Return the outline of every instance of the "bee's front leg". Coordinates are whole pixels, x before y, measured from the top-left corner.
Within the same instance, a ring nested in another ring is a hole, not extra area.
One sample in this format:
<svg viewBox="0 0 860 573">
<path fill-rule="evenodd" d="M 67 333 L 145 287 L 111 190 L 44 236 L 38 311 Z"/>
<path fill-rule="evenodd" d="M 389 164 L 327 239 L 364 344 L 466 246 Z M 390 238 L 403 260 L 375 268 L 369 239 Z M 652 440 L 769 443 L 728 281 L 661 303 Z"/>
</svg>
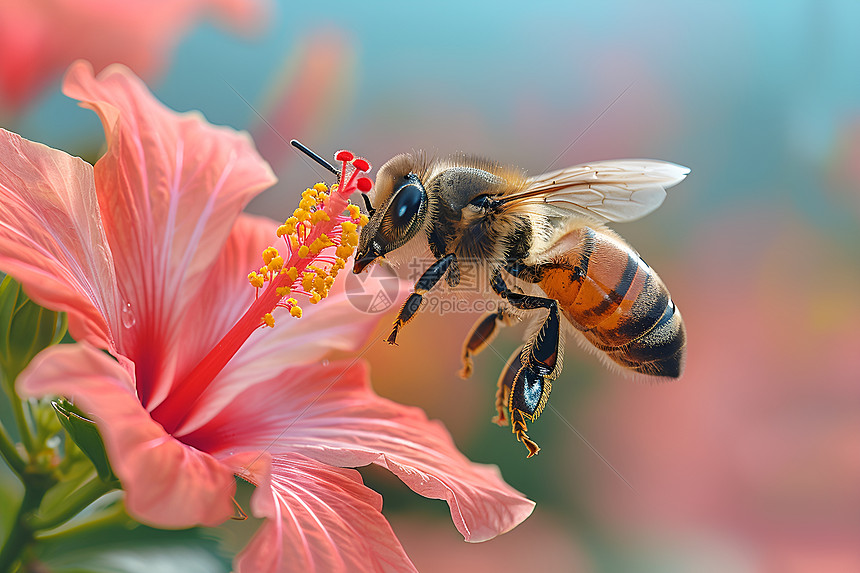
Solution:
<svg viewBox="0 0 860 573">
<path fill-rule="evenodd" d="M 500 275 L 495 274 L 492 283 L 494 290 L 516 308 L 527 309 L 548 308 L 548 313 L 540 328 L 522 348 L 519 352 L 519 360 L 512 358 L 499 380 L 499 392 L 508 394 L 508 408 L 511 418 L 512 430 L 529 451 L 528 457 L 535 455 L 540 449 L 527 435 L 526 419 L 533 422 L 541 413 L 547 402 L 551 389 L 551 383 L 558 375 L 561 369 L 560 318 L 557 300 L 513 292 L 506 285 Z M 505 389 L 509 383 L 510 390 Z"/>
<path fill-rule="evenodd" d="M 456 255 L 452 253 L 440 258 L 425 271 L 415 284 L 414 291 L 405 302 L 400 311 L 393 325 L 392 330 L 386 341 L 390 344 L 396 345 L 396 338 L 400 328 L 412 319 L 419 309 L 423 299 L 423 295 L 436 285 L 446 273 L 452 265 L 456 265 Z"/>
</svg>

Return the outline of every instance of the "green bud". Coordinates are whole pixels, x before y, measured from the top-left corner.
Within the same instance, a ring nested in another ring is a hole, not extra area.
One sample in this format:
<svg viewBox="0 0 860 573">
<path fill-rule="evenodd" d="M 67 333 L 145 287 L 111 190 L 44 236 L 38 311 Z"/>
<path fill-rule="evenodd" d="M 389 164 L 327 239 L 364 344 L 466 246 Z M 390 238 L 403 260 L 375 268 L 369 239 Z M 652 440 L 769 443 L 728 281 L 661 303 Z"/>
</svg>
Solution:
<svg viewBox="0 0 860 573">
<path fill-rule="evenodd" d="M 21 285 L 7 275 L 0 284 L 0 366 L 7 381 L 11 384 L 18 375 L 41 350 L 60 341 L 65 334 L 67 327 L 66 314 L 48 310 L 31 301 L 24 293 Z"/>
<path fill-rule="evenodd" d="M 106 482 L 116 482 L 118 479 L 111 468 L 103 441 L 94 421 L 87 418 L 85 414 L 70 402 L 62 398 L 51 402 L 61 424 L 67 431 L 74 442 L 92 462 L 95 467 L 100 478 Z"/>
</svg>

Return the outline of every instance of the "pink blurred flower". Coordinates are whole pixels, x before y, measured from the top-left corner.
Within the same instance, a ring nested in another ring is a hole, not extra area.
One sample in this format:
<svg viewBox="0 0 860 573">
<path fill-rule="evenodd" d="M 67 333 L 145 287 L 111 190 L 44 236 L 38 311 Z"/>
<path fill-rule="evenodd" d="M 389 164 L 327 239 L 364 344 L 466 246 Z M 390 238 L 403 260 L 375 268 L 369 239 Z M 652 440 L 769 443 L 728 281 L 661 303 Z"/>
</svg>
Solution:
<svg viewBox="0 0 860 573">
<path fill-rule="evenodd" d="M 357 471 L 340 468 L 376 463 L 391 470 L 418 494 L 448 501 L 456 527 L 469 542 L 488 539 L 515 526 L 531 513 L 533 504 L 503 482 L 496 468 L 473 464 L 458 452 L 445 429 L 419 411 L 375 396 L 363 363 L 320 363 L 330 349 L 354 350 L 369 329 L 370 317 L 353 311 L 343 292 L 334 289 L 325 303 L 310 308 L 298 323 L 290 317 L 292 305 L 274 292 L 277 285 L 297 286 L 283 274 L 271 274 L 269 288 L 255 294 L 246 275 L 275 236 L 276 223 L 240 213 L 244 205 L 256 193 L 273 183 L 273 176 L 245 134 L 207 124 L 197 113 L 177 114 L 161 106 L 125 67 L 111 66 L 96 78 L 87 63 L 78 62 L 68 71 L 63 90 L 100 114 L 109 148 L 94 168 L 79 159 L 0 130 L 0 268 L 22 282 L 30 296 L 44 306 L 69 312 L 69 330 L 79 343 L 54 347 L 39 355 L 18 380 L 19 391 L 30 396 L 65 394 L 98 422 L 113 467 L 123 485 L 128 512 L 143 522 L 162 527 L 218 524 L 233 515 L 234 474 L 258 485 L 251 502 L 253 513 L 267 520 L 235 564 L 238 571 L 365 571 L 414 569 L 381 512 L 381 497 L 364 486 Z M 359 184 L 354 177 L 330 195 L 332 221 L 323 220 L 308 240 L 337 224 L 348 194 Z M 262 314 L 272 307 L 276 328 L 260 328 Z M 283 258 L 307 266 L 309 259 L 300 249 Z"/>
<path fill-rule="evenodd" d="M 98 70 L 113 62 L 125 63 L 141 76 L 149 76 L 159 71 L 169 51 L 173 49 L 181 37 L 204 12 L 214 12 L 218 18 L 236 28 L 249 29 L 261 21 L 264 4 L 263 0 L 125 0 L 121 2 L 110 0 L 1 0 L 0 5 L 0 88 L 0 108 L 19 108 L 77 58 L 89 59 Z"/>
<path fill-rule="evenodd" d="M 266 89 L 264 99 L 258 108 L 261 115 L 250 131 L 260 153 L 278 174 L 296 156 L 292 148 L 285 145 L 279 134 L 306 134 L 312 129 L 316 137 L 328 131 L 342 113 L 351 94 L 355 75 L 355 48 L 342 31 L 324 27 L 305 34 L 296 40 L 294 48 L 281 63 L 281 69 L 275 72 L 270 86 Z"/>
</svg>

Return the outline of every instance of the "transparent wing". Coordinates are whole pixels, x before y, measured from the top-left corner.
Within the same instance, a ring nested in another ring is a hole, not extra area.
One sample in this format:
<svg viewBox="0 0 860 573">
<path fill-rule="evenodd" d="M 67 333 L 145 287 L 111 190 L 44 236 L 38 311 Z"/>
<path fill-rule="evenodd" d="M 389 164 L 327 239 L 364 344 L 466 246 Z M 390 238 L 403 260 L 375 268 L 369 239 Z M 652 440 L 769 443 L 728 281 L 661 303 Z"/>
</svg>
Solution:
<svg viewBox="0 0 860 573">
<path fill-rule="evenodd" d="M 597 161 L 539 175 L 528 179 L 526 189 L 516 194 L 500 198 L 506 208 L 527 209 L 542 204 L 548 204 L 560 210 L 588 216 L 602 221 L 623 222 L 636 220 L 648 214 L 660 206 L 666 195 L 666 189 L 675 185 L 684 179 L 690 170 L 677 164 L 655 160 L 631 159 L 619 160 Z"/>
</svg>

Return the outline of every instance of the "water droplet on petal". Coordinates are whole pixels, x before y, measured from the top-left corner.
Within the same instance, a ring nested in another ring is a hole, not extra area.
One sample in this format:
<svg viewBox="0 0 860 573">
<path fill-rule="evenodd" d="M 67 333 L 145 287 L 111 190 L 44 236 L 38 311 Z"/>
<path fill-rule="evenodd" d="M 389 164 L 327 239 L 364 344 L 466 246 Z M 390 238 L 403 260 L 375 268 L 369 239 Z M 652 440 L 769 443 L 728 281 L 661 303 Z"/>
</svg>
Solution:
<svg viewBox="0 0 860 573">
<path fill-rule="evenodd" d="M 130 328 L 134 326 L 136 322 L 136 319 L 133 312 L 131 303 L 126 303 L 122 308 L 121 315 L 122 323 L 125 328 Z"/>
<path fill-rule="evenodd" d="M 327 359 L 323 359 L 321 363 L 324 367 L 329 365 L 330 361 Z"/>
</svg>

